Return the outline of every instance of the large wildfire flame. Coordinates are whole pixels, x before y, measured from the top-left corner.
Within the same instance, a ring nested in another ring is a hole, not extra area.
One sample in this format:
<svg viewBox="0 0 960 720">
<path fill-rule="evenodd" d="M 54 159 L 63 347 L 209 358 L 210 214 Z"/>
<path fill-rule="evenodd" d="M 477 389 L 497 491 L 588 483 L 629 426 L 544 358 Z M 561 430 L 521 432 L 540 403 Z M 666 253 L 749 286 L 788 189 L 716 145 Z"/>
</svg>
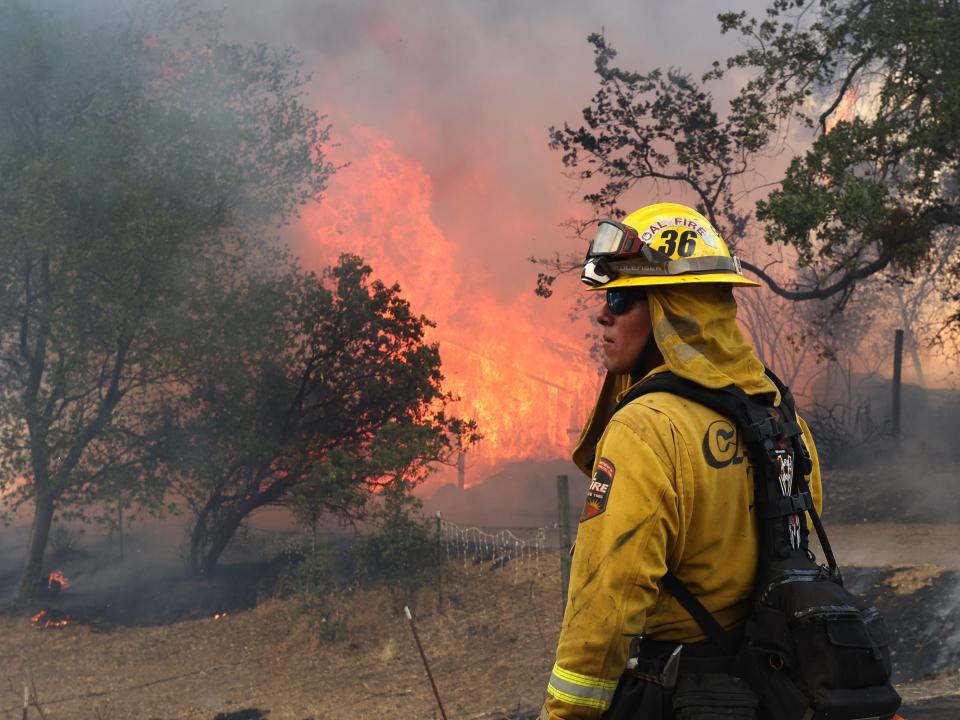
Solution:
<svg viewBox="0 0 960 720">
<path fill-rule="evenodd" d="M 302 245 L 299 249 L 307 267 L 317 269 L 333 261 L 340 252 L 355 251 L 374 267 L 374 274 L 388 283 L 398 282 L 415 309 L 438 323 L 429 340 L 439 341 L 447 389 L 462 399 L 455 411 L 462 417 L 476 419 L 484 439 L 469 455 L 467 485 L 478 480 L 477 474 L 501 462 L 516 459 L 550 459 L 567 455 L 594 398 L 598 377 L 586 354 L 585 328 L 570 324 L 563 301 L 548 303 L 532 294 L 532 267 L 530 284 L 507 294 L 497 289 L 498 269 L 467 260 L 461 246 L 444 235 L 431 218 L 432 181 L 420 165 L 398 152 L 388 140 L 367 129 L 353 128 L 346 153 L 351 165 L 337 173 L 322 203 L 305 211 L 301 223 Z M 505 264 L 524 264 L 529 251 L 518 246 L 499 261 Z M 484 227 L 476 227 L 461 243 L 485 243 Z"/>
</svg>

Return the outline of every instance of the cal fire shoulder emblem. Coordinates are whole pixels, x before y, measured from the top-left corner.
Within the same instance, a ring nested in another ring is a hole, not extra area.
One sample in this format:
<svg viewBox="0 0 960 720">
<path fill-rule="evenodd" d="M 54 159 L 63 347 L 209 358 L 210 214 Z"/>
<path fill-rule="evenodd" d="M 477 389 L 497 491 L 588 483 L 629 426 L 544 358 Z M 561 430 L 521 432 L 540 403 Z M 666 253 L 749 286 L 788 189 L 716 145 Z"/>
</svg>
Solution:
<svg viewBox="0 0 960 720">
<path fill-rule="evenodd" d="M 599 461 L 588 490 L 586 501 L 580 518 L 580 522 L 590 519 L 604 512 L 612 485 L 615 473 L 615 466 L 610 460 L 601 457 Z"/>
</svg>

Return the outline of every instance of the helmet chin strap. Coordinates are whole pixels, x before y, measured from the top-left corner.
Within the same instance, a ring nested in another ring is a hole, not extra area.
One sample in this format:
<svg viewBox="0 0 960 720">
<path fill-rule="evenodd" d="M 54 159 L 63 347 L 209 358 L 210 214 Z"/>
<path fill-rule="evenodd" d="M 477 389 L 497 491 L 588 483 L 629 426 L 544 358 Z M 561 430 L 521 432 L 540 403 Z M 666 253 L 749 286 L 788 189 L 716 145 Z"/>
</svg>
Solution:
<svg viewBox="0 0 960 720">
<path fill-rule="evenodd" d="M 631 383 L 635 383 L 642 378 L 654 367 L 659 364 L 658 359 L 662 361 L 662 357 L 659 352 L 653 332 L 651 327 L 648 338 L 640 354 L 634 367 L 630 372 Z"/>
</svg>

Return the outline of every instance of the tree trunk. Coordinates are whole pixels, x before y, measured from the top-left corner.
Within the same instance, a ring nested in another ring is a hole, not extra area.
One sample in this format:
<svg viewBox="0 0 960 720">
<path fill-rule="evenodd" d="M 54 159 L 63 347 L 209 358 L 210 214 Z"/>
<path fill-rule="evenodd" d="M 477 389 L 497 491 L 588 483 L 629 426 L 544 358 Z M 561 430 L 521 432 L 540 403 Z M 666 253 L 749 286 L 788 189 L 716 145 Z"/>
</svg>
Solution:
<svg viewBox="0 0 960 720">
<path fill-rule="evenodd" d="M 924 372 L 914 332 L 914 324 L 913 319 L 908 311 L 906 301 L 903 295 L 903 289 L 899 286 L 895 286 L 895 293 L 899 303 L 900 313 L 903 326 L 906 336 L 906 344 L 911 354 L 911 359 L 915 369 L 917 378 L 917 383 L 922 387 L 926 387 Z"/>
<path fill-rule="evenodd" d="M 907 345 L 911 355 L 911 359 L 915 369 L 917 378 L 917 383 L 922 387 L 926 387 L 925 376 L 923 371 L 922 362 L 920 358 L 918 347 L 912 332 L 908 332 Z"/>
<path fill-rule="evenodd" d="M 191 533 L 190 556 L 190 569 L 193 576 L 197 578 L 208 577 L 215 568 L 220 556 L 226 548 L 247 513 L 240 512 L 237 508 L 225 508 L 208 504 L 199 514 Z"/>
<path fill-rule="evenodd" d="M 213 571 L 220 557 L 244 519 L 254 511 L 275 501 L 286 493 L 293 484 L 292 476 L 283 481 L 275 481 L 265 489 L 240 500 L 232 500 L 229 504 L 219 491 L 215 491 L 197 515 L 197 519 L 191 532 L 190 551 L 190 569 L 194 577 L 206 577 Z"/>
<path fill-rule="evenodd" d="M 22 608 L 28 605 L 42 581 L 44 555 L 51 528 L 55 507 L 53 498 L 46 493 L 39 493 L 36 498 L 35 507 L 35 512 L 30 534 L 26 561 L 19 585 L 16 601 L 17 606 Z"/>
</svg>

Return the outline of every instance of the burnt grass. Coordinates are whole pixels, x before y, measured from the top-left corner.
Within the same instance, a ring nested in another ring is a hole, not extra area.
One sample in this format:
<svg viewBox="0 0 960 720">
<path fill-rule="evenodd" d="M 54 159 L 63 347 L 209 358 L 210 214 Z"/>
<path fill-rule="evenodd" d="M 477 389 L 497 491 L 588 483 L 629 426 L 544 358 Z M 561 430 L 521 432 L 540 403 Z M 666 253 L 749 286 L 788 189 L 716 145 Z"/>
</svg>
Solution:
<svg viewBox="0 0 960 720">
<path fill-rule="evenodd" d="M 299 558 L 285 554 L 268 561 L 224 562 L 209 579 L 192 580 L 182 565 L 144 568 L 142 574 L 123 573 L 107 579 L 116 563 L 106 563 L 101 554 L 80 548 L 56 559 L 54 566 L 61 567 L 71 581 L 70 589 L 43 591 L 37 605 L 99 633 L 111 633 L 114 629 L 162 627 L 186 620 L 209 618 L 218 613 L 238 613 L 255 608 L 261 601 L 276 594 L 281 577 Z M 876 605 L 885 619 L 893 660 L 895 684 L 905 684 L 947 672 L 955 673 L 960 665 L 960 571 L 947 570 L 931 576 L 926 584 L 907 590 L 893 579 L 901 568 L 863 568 L 843 566 L 846 587 Z M 955 493 L 955 475 L 947 470 L 936 472 L 919 466 L 913 474 L 903 467 L 854 465 L 824 469 L 825 506 L 824 521 L 828 533 L 836 524 L 889 523 L 955 523 L 960 521 L 960 493 Z M 955 701 L 924 702 L 905 708 L 908 719 L 960 717 Z M 250 707 L 215 716 L 212 720 L 256 720 L 270 717 L 268 708 Z M 534 720 L 539 709 L 520 706 L 502 715 L 502 720 Z M 0 585 L 13 587 L 16 575 L 12 570 L 0 573 Z"/>
<path fill-rule="evenodd" d="M 955 593 L 960 585 L 960 571 L 946 571 L 933 578 L 930 585 L 910 592 L 898 594 L 893 584 L 888 582 L 897 570 L 884 568 L 843 568 L 843 574 L 846 587 L 851 591 L 868 599 L 878 608 L 884 619 L 891 646 L 895 683 L 906 683 L 948 671 L 956 671 L 960 664 L 960 604 Z"/>
<path fill-rule="evenodd" d="M 119 627 L 160 627 L 182 621 L 209 618 L 218 613 L 236 613 L 255 608 L 261 600 L 276 594 L 283 574 L 298 558 L 290 555 L 279 556 L 268 562 L 245 562 L 223 563 L 207 578 L 198 579 L 191 577 L 184 567 L 144 567 L 141 572 L 133 572 L 137 565 L 134 560 L 123 566 L 124 573 L 102 580 L 102 559 L 97 553 L 80 550 L 59 559 L 56 565 L 66 573 L 71 583 L 68 589 L 41 587 L 36 591 L 33 606 L 44 608 L 51 617 L 62 618 L 90 627 L 94 632 L 108 632 Z M 20 614 L 9 600 L 4 609 L 9 613 Z M 11 587 L 15 576 L 10 573 Z"/>
<path fill-rule="evenodd" d="M 893 453 L 888 462 L 862 462 L 824 469 L 824 524 L 829 537 L 831 525 L 881 523 L 960 523 L 960 493 L 956 492 L 956 463 L 945 457 L 934 463 L 929 456 L 917 456 L 904 460 Z M 866 568 L 842 567 L 846 588 L 873 602 L 883 615 L 891 643 L 895 682 L 908 682 L 947 671 L 956 671 L 960 664 L 960 571 L 944 571 L 932 577 L 928 585 L 906 593 L 889 580 L 898 572 L 898 568 Z"/>
</svg>

